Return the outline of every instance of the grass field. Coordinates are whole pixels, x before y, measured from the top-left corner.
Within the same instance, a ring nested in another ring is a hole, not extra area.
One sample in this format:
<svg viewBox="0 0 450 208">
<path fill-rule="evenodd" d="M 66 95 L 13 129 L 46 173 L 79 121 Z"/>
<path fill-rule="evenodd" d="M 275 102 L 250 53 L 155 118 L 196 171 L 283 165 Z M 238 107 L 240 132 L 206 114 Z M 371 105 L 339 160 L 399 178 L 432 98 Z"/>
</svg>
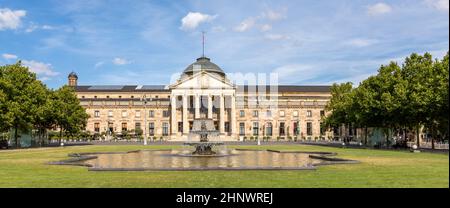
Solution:
<svg viewBox="0 0 450 208">
<path fill-rule="evenodd" d="M 197 171 L 165 172 L 161 171 L 149 172 L 89 172 L 86 167 L 64 166 L 47 165 L 46 162 L 66 159 L 68 153 L 79 152 L 124 151 L 144 149 L 179 148 L 179 146 L 84 146 L 0 151 L 0 187 L 444 187 L 449 188 L 449 159 L 448 154 L 424 153 L 414 153 L 397 151 L 352 149 L 299 145 L 253 146 L 239 146 L 239 148 L 253 148 L 287 150 L 329 151 L 338 153 L 338 157 L 359 160 L 360 164 L 322 166 L 315 171 Z"/>
</svg>

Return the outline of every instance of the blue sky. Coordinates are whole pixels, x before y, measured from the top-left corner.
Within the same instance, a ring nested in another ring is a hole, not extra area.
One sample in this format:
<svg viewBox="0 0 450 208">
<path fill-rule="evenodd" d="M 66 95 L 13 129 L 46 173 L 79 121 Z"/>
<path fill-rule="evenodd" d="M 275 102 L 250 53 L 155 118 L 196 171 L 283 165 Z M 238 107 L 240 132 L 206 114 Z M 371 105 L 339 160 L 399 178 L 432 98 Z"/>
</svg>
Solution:
<svg viewBox="0 0 450 208">
<path fill-rule="evenodd" d="M 265 73 L 278 72 L 280 84 L 317 85 L 348 81 L 356 83 L 375 73 L 381 64 L 387 64 L 390 60 L 399 61 L 413 52 L 421 53 L 429 52 L 439 59 L 449 50 L 449 0 L 400 0 L 396 1 L 348 0 L 279 0 L 275 1 L 247 0 L 240 1 L 218 0 L 153 1 L 77 0 L 42 0 L 38 1 L 16 0 L 0 0 L 0 65 L 15 63 L 19 59 L 37 73 L 39 78 L 54 89 L 67 83 L 67 75 L 73 70 L 79 75 L 79 84 L 169 84 L 174 73 L 179 73 L 201 55 L 201 31 L 206 31 L 206 54 L 227 73 Z"/>
</svg>

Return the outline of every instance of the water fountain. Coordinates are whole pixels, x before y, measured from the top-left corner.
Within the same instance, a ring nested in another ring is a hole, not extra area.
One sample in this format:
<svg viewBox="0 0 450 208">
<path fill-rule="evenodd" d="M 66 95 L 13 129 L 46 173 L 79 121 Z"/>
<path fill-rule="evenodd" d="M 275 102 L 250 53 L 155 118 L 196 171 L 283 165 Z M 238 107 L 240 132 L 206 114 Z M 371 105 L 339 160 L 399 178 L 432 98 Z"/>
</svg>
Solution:
<svg viewBox="0 0 450 208">
<path fill-rule="evenodd" d="M 209 140 L 209 136 L 218 136 L 219 132 L 215 129 L 213 119 L 195 119 L 193 122 L 193 126 L 190 132 L 189 137 L 189 142 L 185 142 L 184 145 L 189 146 L 194 146 L 196 151 L 192 152 L 193 157 L 197 155 L 200 156 L 212 156 L 217 154 L 213 151 L 213 147 L 225 145 L 223 142 L 215 142 Z M 199 135 L 201 139 L 197 142 L 191 139 Z"/>
</svg>

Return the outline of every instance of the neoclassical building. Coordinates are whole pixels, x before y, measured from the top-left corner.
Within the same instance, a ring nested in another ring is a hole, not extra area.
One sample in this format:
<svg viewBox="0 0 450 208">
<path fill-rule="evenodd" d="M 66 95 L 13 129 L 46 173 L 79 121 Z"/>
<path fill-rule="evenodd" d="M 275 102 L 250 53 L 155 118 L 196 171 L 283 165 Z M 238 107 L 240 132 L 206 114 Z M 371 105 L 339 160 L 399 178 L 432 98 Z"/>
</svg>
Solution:
<svg viewBox="0 0 450 208">
<path fill-rule="evenodd" d="M 160 85 L 77 85 L 78 77 L 73 71 L 69 76 L 69 85 L 74 87 L 82 105 L 90 116 L 86 130 L 92 133 L 114 133 L 119 134 L 123 131 L 141 129 L 149 137 L 163 137 L 168 140 L 175 141 L 181 141 L 186 140 L 195 118 L 208 118 L 213 120 L 216 127 L 220 132 L 220 138 L 226 141 L 235 141 L 240 140 L 244 137 L 260 137 L 269 136 L 273 139 L 279 138 L 284 139 L 296 137 L 307 139 L 328 139 L 333 136 L 333 132 L 328 132 L 321 128 L 321 117 L 326 114 L 324 109 L 331 96 L 329 86 L 270 85 L 237 85 L 235 81 L 231 81 L 222 69 L 205 57 L 199 57 L 197 61 L 187 67 L 177 81 L 166 86 Z"/>
</svg>

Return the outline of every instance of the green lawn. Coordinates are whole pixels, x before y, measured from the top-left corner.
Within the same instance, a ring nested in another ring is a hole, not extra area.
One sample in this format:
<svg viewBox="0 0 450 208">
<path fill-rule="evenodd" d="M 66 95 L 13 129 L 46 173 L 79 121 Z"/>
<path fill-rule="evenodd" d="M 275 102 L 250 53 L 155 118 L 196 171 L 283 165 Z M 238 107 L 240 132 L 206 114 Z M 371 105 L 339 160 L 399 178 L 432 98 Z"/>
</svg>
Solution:
<svg viewBox="0 0 450 208">
<path fill-rule="evenodd" d="M 336 165 L 319 167 L 317 171 L 197 171 L 165 172 L 161 171 L 151 172 L 90 172 L 84 167 L 47 165 L 46 162 L 66 159 L 68 153 L 79 152 L 123 151 L 145 149 L 178 148 L 179 146 L 88 146 L 0 151 L 0 187 L 444 187 L 449 188 L 449 161 L 448 154 L 417 153 L 394 151 L 376 150 L 348 149 L 300 145 L 279 145 L 277 146 L 239 146 L 239 148 L 253 148 L 287 150 L 330 151 L 338 153 L 338 157 L 359 160 L 361 164 Z"/>
</svg>

